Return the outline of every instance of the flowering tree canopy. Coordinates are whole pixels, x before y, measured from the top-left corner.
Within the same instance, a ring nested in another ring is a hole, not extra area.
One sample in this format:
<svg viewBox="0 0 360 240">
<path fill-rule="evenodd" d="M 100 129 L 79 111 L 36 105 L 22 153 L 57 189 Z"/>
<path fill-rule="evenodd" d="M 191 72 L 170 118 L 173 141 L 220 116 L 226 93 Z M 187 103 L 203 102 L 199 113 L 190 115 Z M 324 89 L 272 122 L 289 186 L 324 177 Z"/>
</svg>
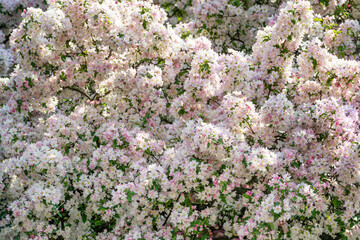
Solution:
<svg viewBox="0 0 360 240">
<path fill-rule="evenodd" d="M 319 0 L 260 1 L 246 0 L 168 0 L 162 1 L 121 0 L 76 0 L 20 1 L 4 0 L 0 6 L 2 16 L 0 86 L 0 239 L 126 239 L 131 240 L 160 239 L 360 239 L 360 151 L 359 110 L 360 104 L 360 3 L 355 1 Z M 17 16 L 22 11 L 22 22 Z"/>
</svg>

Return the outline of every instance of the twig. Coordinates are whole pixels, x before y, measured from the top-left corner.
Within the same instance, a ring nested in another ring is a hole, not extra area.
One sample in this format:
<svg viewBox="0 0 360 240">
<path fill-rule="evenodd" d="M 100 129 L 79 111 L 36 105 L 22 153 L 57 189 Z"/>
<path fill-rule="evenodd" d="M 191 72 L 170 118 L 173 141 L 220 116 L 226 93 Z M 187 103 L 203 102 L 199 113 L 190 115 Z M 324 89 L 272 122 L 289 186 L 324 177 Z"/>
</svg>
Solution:
<svg viewBox="0 0 360 240">
<path fill-rule="evenodd" d="M 109 59 L 112 55 L 112 49 L 113 48 L 109 47 L 110 51 L 109 49 L 109 54 L 105 59 L 105 60 L 109 60 Z"/>
<path fill-rule="evenodd" d="M 152 153 L 147 155 L 149 155 L 149 156 L 154 158 L 158 163 L 160 165 L 161 165 L 160 160 Z"/>
<path fill-rule="evenodd" d="M 68 86 L 62 88 L 67 89 L 69 89 L 77 92 L 88 98 L 88 99 L 92 101 L 93 99 L 85 92 L 80 89 L 74 87 Z"/>
<path fill-rule="evenodd" d="M 240 40 L 242 39 L 236 38 L 235 37 L 230 35 L 230 33 L 226 33 L 228 34 L 226 35 L 230 37 L 232 41 L 238 41 L 242 43 L 244 45 L 245 45 L 244 41 Z"/>
<path fill-rule="evenodd" d="M 219 107 L 221 104 L 217 102 L 217 101 L 212 98 L 210 98 L 209 101 L 213 101 L 214 103 L 218 104 Z"/>
<path fill-rule="evenodd" d="M 94 94 L 94 96 L 90 97 L 87 93 L 79 88 L 72 86 L 67 86 L 62 88 L 67 89 L 69 89 L 77 92 L 88 98 L 90 101 L 99 100 L 99 99 L 104 97 L 111 93 L 111 90 L 108 91 L 104 93 L 105 94 L 101 96 L 97 93 Z"/>
<path fill-rule="evenodd" d="M 248 125 L 249 128 L 253 134 L 256 134 L 251 127 L 250 123 L 244 118 L 244 120 Z"/>
<path fill-rule="evenodd" d="M 164 227 L 167 222 L 169 218 L 172 213 L 174 207 L 174 203 L 173 206 L 171 210 L 170 211 L 170 212 L 166 218 L 163 224 Z M 178 201 L 181 195 L 180 193 L 179 195 L 175 201 L 176 203 Z"/>
<path fill-rule="evenodd" d="M 91 101 L 95 100 L 99 101 L 101 97 L 102 98 L 106 96 L 111 93 L 111 90 L 108 91 L 104 93 L 105 94 L 101 96 L 97 93 L 95 93 L 93 97 L 92 96 Z"/>
</svg>

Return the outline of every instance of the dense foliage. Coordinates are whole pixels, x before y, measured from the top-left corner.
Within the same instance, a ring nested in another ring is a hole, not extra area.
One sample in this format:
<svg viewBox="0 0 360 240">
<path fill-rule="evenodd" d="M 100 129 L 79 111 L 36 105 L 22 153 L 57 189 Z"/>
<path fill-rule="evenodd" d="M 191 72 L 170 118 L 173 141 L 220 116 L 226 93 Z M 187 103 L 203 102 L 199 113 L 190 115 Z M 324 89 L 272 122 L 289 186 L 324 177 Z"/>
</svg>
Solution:
<svg viewBox="0 0 360 240">
<path fill-rule="evenodd" d="M 1 20 L 0 81 L 0 239 L 129 239 L 360 239 L 360 94 L 360 2 L 351 0 L 288 0 L 159 0 L 154 2 L 137 0 L 2 0 L 0 7 Z"/>
</svg>

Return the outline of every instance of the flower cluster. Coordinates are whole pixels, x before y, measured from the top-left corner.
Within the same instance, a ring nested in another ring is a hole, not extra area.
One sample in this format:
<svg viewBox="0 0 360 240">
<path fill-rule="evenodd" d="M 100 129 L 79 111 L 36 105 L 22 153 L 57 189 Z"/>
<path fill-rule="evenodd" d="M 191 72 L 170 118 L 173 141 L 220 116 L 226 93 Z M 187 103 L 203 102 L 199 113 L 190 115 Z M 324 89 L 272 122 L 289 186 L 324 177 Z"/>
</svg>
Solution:
<svg viewBox="0 0 360 240">
<path fill-rule="evenodd" d="M 13 29 L 17 27 L 21 21 L 21 14 L 26 11 L 27 7 L 35 7 L 45 9 L 47 5 L 47 0 L 4 0 L 0 2 L 0 65 L 1 63 L 0 72 L 0 76 L 6 76 L 9 72 L 10 68 L 13 66 L 14 62 L 11 52 L 8 47 L 8 41 L 9 37 L 13 30 Z"/>
<path fill-rule="evenodd" d="M 342 1 L 320 1 L 290 0 L 261 4 L 257 1 L 177 1 L 57 0 L 48 2 L 47 10 L 29 7 L 22 15 L 23 20 L 10 36 L 10 53 L 0 50 L 3 71 L 0 80 L 0 239 L 125 239 L 129 240 L 172 239 L 360 239 L 360 133 L 359 124 L 360 102 L 359 21 L 346 14 L 352 9 Z M 10 9 L 19 1 L 7 1 L 0 9 Z"/>
</svg>

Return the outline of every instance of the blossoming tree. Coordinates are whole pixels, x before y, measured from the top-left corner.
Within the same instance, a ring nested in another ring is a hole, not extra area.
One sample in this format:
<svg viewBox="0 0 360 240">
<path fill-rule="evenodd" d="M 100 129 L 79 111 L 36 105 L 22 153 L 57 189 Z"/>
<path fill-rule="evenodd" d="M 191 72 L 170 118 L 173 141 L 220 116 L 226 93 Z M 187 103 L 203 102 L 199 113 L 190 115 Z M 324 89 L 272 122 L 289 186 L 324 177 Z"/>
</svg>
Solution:
<svg viewBox="0 0 360 240">
<path fill-rule="evenodd" d="M 360 84 L 359 23 L 351 14 L 356 7 L 346 2 L 328 1 L 310 2 L 302 0 L 256 4 L 250 1 L 238 1 L 170 2 L 95 0 L 49 0 L 47 10 L 29 8 L 22 14 L 23 20 L 10 36 L 10 49 L 16 64 L 12 72 L 0 81 L 0 143 L 3 159 L 0 163 L 0 239 L 272 239 L 358 239 L 360 235 L 360 174 L 359 91 Z"/>
</svg>

